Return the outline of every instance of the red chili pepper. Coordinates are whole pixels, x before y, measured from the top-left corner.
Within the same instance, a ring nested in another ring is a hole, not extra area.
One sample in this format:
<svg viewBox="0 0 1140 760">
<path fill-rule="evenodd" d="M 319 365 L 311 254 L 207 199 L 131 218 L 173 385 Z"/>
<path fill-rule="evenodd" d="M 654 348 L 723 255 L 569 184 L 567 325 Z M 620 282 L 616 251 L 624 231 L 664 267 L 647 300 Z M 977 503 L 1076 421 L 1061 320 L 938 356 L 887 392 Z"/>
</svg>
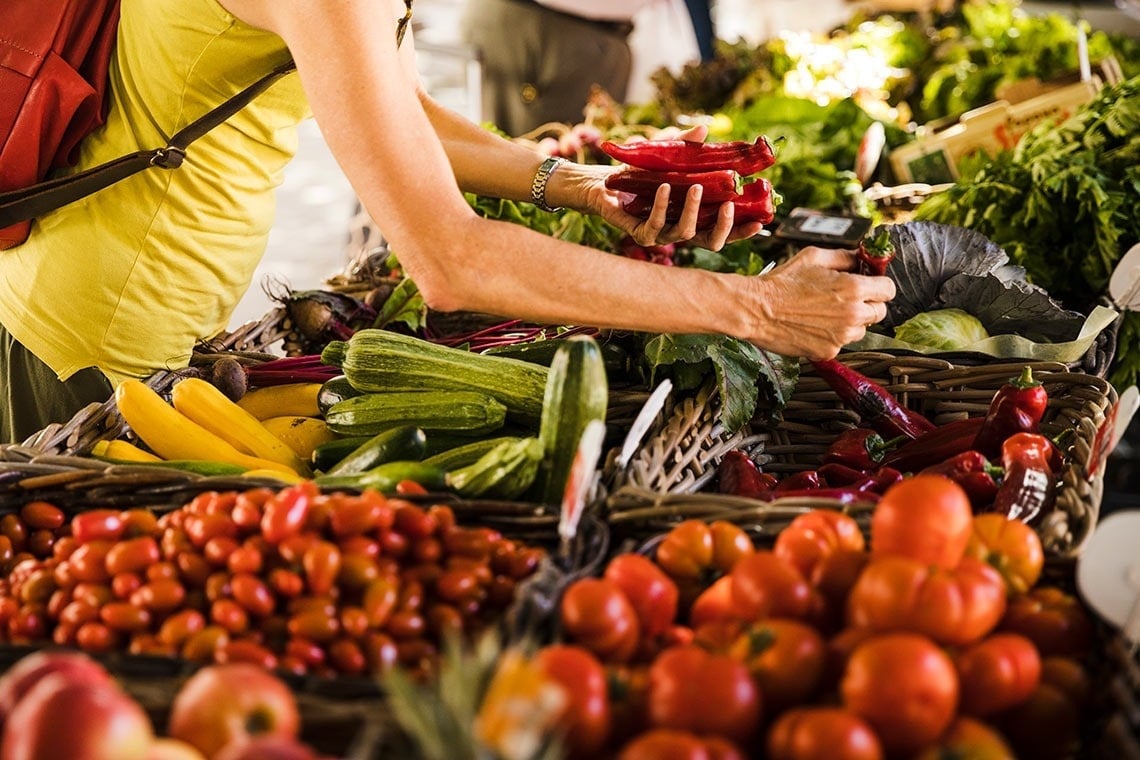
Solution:
<svg viewBox="0 0 1140 760">
<path fill-rule="evenodd" d="M 856 272 L 861 275 L 882 276 L 886 274 L 887 267 L 895 254 L 895 249 L 886 227 L 880 227 L 859 244 L 856 255 Z"/>
<path fill-rule="evenodd" d="M 875 484 L 874 478 L 869 476 L 858 482 L 845 486 L 798 489 L 781 491 L 777 489 L 756 497 L 764 501 L 772 501 L 776 499 L 800 497 L 807 497 L 825 499 L 834 499 L 845 504 L 860 501 L 877 502 L 882 495 L 874 490 Z"/>
<path fill-rule="evenodd" d="M 1002 461 L 1004 476 L 995 496 L 992 509 L 1006 517 L 1033 524 L 1052 508 L 1055 494 L 1055 475 L 1049 464 L 1051 443 L 1045 436 L 1036 433 L 1020 432 L 1008 437 L 1002 445 Z"/>
<path fill-rule="evenodd" d="M 757 464 L 743 451 L 737 449 L 728 451 L 723 458 L 717 469 L 719 493 L 753 497 L 771 490 L 777 483 L 776 477 L 770 473 L 762 472 Z"/>
<path fill-rule="evenodd" d="M 606 187 L 613 190 L 651 197 L 655 195 L 658 187 L 663 184 L 671 185 L 673 195 L 683 196 L 691 186 L 700 184 L 703 188 L 702 201 L 708 203 L 717 203 L 741 198 L 743 188 L 743 180 L 740 174 L 730 169 L 700 172 L 666 171 L 653 171 L 631 168 L 611 174 L 605 180 Z"/>
<path fill-rule="evenodd" d="M 943 424 L 885 454 L 883 458 L 883 464 L 894 467 L 903 472 L 917 472 L 925 468 L 939 463 L 962 452 L 974 448 L 974 442 L 984 421 L 984 417 L 974 417 Z"/>
<path fill-rule="evenodd" d="M 875 493 L 882 494 L 889 488 L 904 479 L 903 473 L 895 468 L 884 466 L 875 471 L 871 476 L 871 482 L 866 489 Z"/>
<path fill-rule="evenodd" d="M 991 400 L 984 424 L 979 432 L 975 447 L 989 457 L 999 457 L 1003 440 L 1018 432 L 1036 432 L 1046 409 L 1048 401 L 1047 391 L 1041 383 L 1033 378 L 1031 367 L 1027 364 L 1019 376 L 1011 379 L 998 389 Z"/>
<path fill-rule="evenodd" d="M 754 142 L 736 141 L 717 143 L 677 140 L 651 140 L 622 144 L 605 140 L 600 146 L 601 150 L 615 160 L 637 168 L 656 171 L 705 171 L 725 169 L 732 169 L 743 175 L 749 175 L 763 170 L 775 164 L 776 159 L 772 146 L 762 134 Z"/>
<path fill-rule="evenodd" d="M 823 456 L 824 463 L 835 463 L 847 465 L 858 470 L 874 470 L 881 464 L 886 453 L 908 438 L 902 437 L 886 440 L 875 430 L 868 428 L 853 428 L 844 431 L 830 444 Z"/>
<path fill-rule="evenodd" d="M 992 503 L 998 491 L 998 483 L 994 478 L 994 473 L 1000 473 L 1001 469 L 995 466 L 978 450 L 967 450 L 948 459 L 941 463 L 925 468 L 921 472 L 925 474 L 939 474 L 947 477 L 962 486 L 969 498 L 972 507 L 976 510 L 986 507 Z"/>
<path fill-rule="evenodd" d="M 870 476 L 868 471 L 844 464 L 835 462 L 828 462 L 821 465 L 817 471 L 823 480 L 830 486 L 844 486 L 861 481 Z"/>
<path fill-rule="evenodd" d="M 825 488 L 829 485 L 823 478 L 817 470 L 806 470 L 789 475 L 779 480 L 773 490 L 776 491 L 795 491 Z"/>
<path fill-rule="evenodd" d="M 916 438 L 923 433 L 935 428 L 934 424 L 920 414 L 905 407 L 885 388 L 866 376 L 834 359 L 813 361 L 814 368 L 846 405 L 858 413 L 864 424 L 868 425 L 885 437 L 892 438 L 903 436 Z"/>
<path fill-rule="evenodd" d="M 732 199 L 734 207 L 734 225 L 749 222 L 771 223 L 774 219 L 778 196 L 774 192 L 771 184 L 767 179 L 760 178 L 745 184 L 739 198 Z M 652 210 L 654 199 L 654 194 L 626 196 L 621 203 L 623 210 L 632 215 L 641 218 L 648 218 Z M 714 225 L 723 201 L 716 202 L 702 202 L 698 210 L 697 221 L 697 229 L 703 229 Z M 666 208 L 666 221 L 673 223 L 680 219 L 684 206 L 684 196 L 678 198 L 672 196 Z"/>
</svg>

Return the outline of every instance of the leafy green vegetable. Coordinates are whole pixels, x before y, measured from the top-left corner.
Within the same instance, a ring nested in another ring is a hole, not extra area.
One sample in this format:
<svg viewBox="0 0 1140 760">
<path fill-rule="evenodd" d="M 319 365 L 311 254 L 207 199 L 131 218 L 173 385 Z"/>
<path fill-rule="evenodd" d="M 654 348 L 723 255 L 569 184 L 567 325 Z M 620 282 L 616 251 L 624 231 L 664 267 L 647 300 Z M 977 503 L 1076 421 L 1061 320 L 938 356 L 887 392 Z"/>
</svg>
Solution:
<svg viewBox="0 0 1140 760">
<path fill-rule="evenodd" d="M 701 383 L 708 374 L 710 364 L 716 378 L 717 387 L 722 400 L 720 422 L 731 432 L 737 431 L 754 417 L 759 397 L 759 382 L 763 382 L 769 391 L 768 398 L 775 407 L 782 408 L 798 381 L 799 360 L 763 351 L 748 342 L 726 336 L 700 335 L 665 335 L 654 336 L 645 346 L 645 354 L 653 378 L 651 384 L 657 384 L 659 375 L 669 375 L 679 389 L 692 389 Z"/>
<path fill-rule="evenodd" d="M 968 312 L 955 308 L 945 308 L 919 313 L 895 327 L 894 335 L 897 340 L 917 345 L 950 350 L 957 350 L 988 338 L 989 334 L 981 321 Z"/>
<path fill-rule="evenodd" d="M 600 217 L 568 209 L 551 212 L 544 211 L 533 204 L 516 202 L 468 193 L 465 197 L 477 213 L 485 218 L 512 222 L 565 241 L 580 244 L 610 252 L 616 251 L 618 242 L 624 234 L 620 229 L 610 224 Z"/>
<path fill-rule="evenodd" d="M 973 165 L 960 167 L 961 179 L 947 190 L 929 197 L 917 210 L 916 218 L 965 227 L 980 232 L 1007 252 L 1012 262 L 1025 268 L 1028 280 L 1071 308 L 1087 312 L 1103 297 L 1111 271 L 1127 249 L 1140 240 L 1140 75 L 1103 89 L 1097 97 L 1060 123 L 1042 123 L 1025 135 L 1012 151 L 1001 152 L 992 159 L 978 159 Z M 1119 388 L 1135 383 L 1140 373 L 1140 347 L 1123 339 L 1136 333 L 1137 314 L 1126 314 L 1110 378 Z"/>
</svg>

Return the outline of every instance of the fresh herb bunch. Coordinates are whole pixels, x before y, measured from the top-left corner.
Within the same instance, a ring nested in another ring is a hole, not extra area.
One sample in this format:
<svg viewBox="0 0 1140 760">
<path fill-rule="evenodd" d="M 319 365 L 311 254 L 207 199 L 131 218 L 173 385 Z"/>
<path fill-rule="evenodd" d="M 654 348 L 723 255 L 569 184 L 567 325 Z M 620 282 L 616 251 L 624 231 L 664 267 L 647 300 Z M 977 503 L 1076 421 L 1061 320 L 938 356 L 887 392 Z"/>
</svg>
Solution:
<svg viewBox="0 0 1140 760">
<path fill-rule="evenodd" d="M 1103 89 L 1098 96 L 1061 123 L 1043 122 L 1024 136 L 1013 150 L 1002 152 L 992 159 L 978 157 L 959 166 L 961 180 L 944 192 L 932 196 L 919 207 L 916 218 L 966 227 L 980 232 L 1007 252 L 1013 263 L 1025 267 L 1029 280 L 1072 308 L 1087 312 L 1104 294 L 1111 272 L 1125 251 L 1140 240 L 1140 75 Z M 1130 313 L 1125 316 L 1111 379 L 1120 387 L 1135 383 L 1140 372 L 1140 314 Z"/>
</svg>

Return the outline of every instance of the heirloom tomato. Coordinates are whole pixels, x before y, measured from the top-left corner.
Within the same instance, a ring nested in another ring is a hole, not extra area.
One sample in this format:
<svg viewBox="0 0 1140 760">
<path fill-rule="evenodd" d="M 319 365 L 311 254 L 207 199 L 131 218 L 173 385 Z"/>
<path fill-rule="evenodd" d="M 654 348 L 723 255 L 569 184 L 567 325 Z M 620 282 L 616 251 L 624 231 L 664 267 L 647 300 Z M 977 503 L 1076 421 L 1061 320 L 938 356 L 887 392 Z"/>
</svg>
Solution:
<svg viewBox="0 0 1140 760">
<path fill-rule="evenodd" d="M 1076 705 L 1081 706 L 1087 702 L 1092 692 L 1092 683 L 1088 671 L 1076 659 L 1054 655 L 1043 658 L 1041 664 L 1041 682 L 1050 684 L 1058 688 L 1073 700 Z"/>
<path fill-rule="evenodd" d="M 770 727 L 767 738 L 767 760 L 881 760 L 883 753 L 879 738 L 865 721 L 846 709 L 830 707 L 802 707 L 785 711 Z"/>
<path fill-rule="evenodd" d="M 604 660 L 616 662 L 628 661 L 634 654 L 639 643 L 639 625 L 636 611 L 620 588 L 612 581 L 601 578 L 583 578 L 571 583 L 563 594 L 560 608 L 562 625 L 569 638 L 585 647 Z"/>
<path fill-rule="evenodd" d="M 1080 710 L 1070 697 L 1059 688 L 1047 683 L 1040 683 L 1026 700 L 992 718 L 993 724 L 1005 737 L 1018 757 L 1036 760 L 1060 760 L 1064 758 L 1074 757 L 1079 738 L 1080 720 Z"/>
<path fill-rule="evenodd" d="M 729 656 L 710 653 L 695 645 L 673 647 L 660 654 L 649 668 L 648 711 L 649 724 L 654 727 L 688 730 L 700 734 L 718 734 L 734 741 L 744 742 L 753 736 L 760 724 L 761 710 L 761 696 L 745 665 Z"/>
<path fill-rule="evenodd" d="M 1006 607 L 1006 592 L 1003 579 L 991 566 L 967 557 L 953 570 L 940 569 L 905 557 L 889 556 L 871 560 L 851 591 L 848 601 L 848 622 L 855 627 L 864 627 L 879 631 L 910 631 L 922 634 L 942 644 L 963 645 L 979 640 L 997 625 Z"/>
<path fill-rule="evenodd" d="M 689 613 L 689 622 L 695 628 L 714 622 L 726 622 L 736 620 L 733 603 L 732 588 L 732 575 L 727 575 L 718 579 L 707 588 L 694 600 Z"/>
<path fill-rule="evenodd" d="M 732 569 L 740 559 L 753 553 L 754 549 L 750 538 L 738 525 L 725 521 L 714 521 L 710 524 L 692 518 L 678 524 L 667 533 L 656 549 L 656 561 L 671 577 L 680 581 L 687 580 L 697 581 L 701 586 L 705 586 Z"/>
<path fill-rule="evenodd" d="M 1034 642 L 1043 657 L 1057 655 L 1081 658 L 1087 653 L 1093 641 L 1094 631 L 1092 622 L 1081 601 L 1075 596 L 1053 586 L 1042 586 L 1033 589 L 1025 594 L 1013 597 L 1000 625 L 1002 629 L 1022 634 Z"/>
<path fill-rule="evenodd" d="M 630 601 L 637 615 L 642 636 L 653 638 L 664 634 L 675 621 L 678 605 L 678 591 L 676 583 L 652 561 L 643 555 L 634 553 L 623 553 L 609 561 L 603 576 L 618 586 Z"/>
<path fill-rule="evenodd" d="M 956 567 L 964 553 L 971 534 L 973 517 L 970 502 L 963 488 L 945 476 L 919 474 L 907 478 L 887 490 L 880 499 L 871 517 L 870 540 L 872 558 L 891 555 L 908 557 L 927 564 L 950 569 Z"/>
<path fill-rule="evenodd" d="M 858 645 L 851 655 L 840 684 L 840 693 L 843 705 L 868 722 L 876 732 L 888 754 L 904 754 L 916 751 L 936 741 L 948 727 L 955 715 L 959 692 L 957 673 L 949 656 L 930 639 L 913 633 L 892 633 L 875 636 Z"/>
<path fill-rule="evenodd" d="M 759 551 L 740 560 L 731 572 L 731 593 L 736 616 L 745 621 L 752 621 L 770 617 L 786 617 L 803 619 L 813 612 L 818 602 L 816 594 L 799 570 L 770 551 Z"/>
<path fill-rule="evenodd" d="M 729 650 L 730 655 L 745 663 L 760 688 L 766 709 L 773 713 L 807 701 L 819 687 L 825 664 L 825 642 L 818 632 L 809 625 L 794 620 L 778 619 L 767 619 L 749 625 L 736 638 Z"/>
<path fill-rule="evenodd" d="M 974 517 L 972 531 L 965 554 L 992 565 L 1001 573 L 1012 593 L 1024 593 L 1036 584 L 1041 574 L 1044 562 L 1044 551 L 1039 537 L 1034 529 L 1025 523 L 997 513 L 986 513 Z"/>
<path fill-rule="evenodd" d="M 720 737 L 712 736 L 701 737 L 687 731 L 659 728 L 645 732 L 628 743 L 620 752 L 617 760 L 744 760 L 744 754 L 730 742 Z"/>
<path fill-rule="evenodd" d="M 1015 760 L 1015 756 L 1002 736 L 994 729 L 981 721 L 967 717 L 957 718 L 937 742 L 921 751 L 913 760 L 946 760 L 950 758 L 957 760 Z"/>
<path fill-rule="evenodd" d="M 865 541 L 858 523 L 850 516 L 834 510 L 816 509 L 793 518 L 791 523 L 778 534 L 773 547 L 774 553 L 797 568 L 806 578 L 810 578 L 821 561 L 837 551 L 846 550 L 861 552 L 865 549 Z"/>
<path fill-rule="evenodd" d="M 960 683 L 960 711 L 968 715 L 986 717 L 1019 704 L 1030 696 L 1040 681 L 1041 673 L 1041 661 L 1035 646 L 1024 636 L 1011 633 L 996 633 L 962 650 L 955 661 Z"/>
</svg>

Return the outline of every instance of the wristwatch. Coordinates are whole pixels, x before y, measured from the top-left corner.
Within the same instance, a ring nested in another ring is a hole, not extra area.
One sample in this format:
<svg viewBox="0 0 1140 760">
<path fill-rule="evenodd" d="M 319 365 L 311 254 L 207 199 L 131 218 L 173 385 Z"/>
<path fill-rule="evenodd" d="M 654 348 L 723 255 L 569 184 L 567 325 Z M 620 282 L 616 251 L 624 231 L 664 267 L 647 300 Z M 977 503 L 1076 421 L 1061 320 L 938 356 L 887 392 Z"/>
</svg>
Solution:
<svg viewBox="0 0 1140 760">
<path fill-rule="evenodd" d="M 546 188 L 551 175 L 561 165 L 567 161 L 562 157 L 551 157 L 544 160 L 536 172 L 532 181 L 531 190 L 531 198 L 534 205 L 547 212 L 558 212 L 561 208 L 550 207 L 546 201 Z"/>
</svg>

